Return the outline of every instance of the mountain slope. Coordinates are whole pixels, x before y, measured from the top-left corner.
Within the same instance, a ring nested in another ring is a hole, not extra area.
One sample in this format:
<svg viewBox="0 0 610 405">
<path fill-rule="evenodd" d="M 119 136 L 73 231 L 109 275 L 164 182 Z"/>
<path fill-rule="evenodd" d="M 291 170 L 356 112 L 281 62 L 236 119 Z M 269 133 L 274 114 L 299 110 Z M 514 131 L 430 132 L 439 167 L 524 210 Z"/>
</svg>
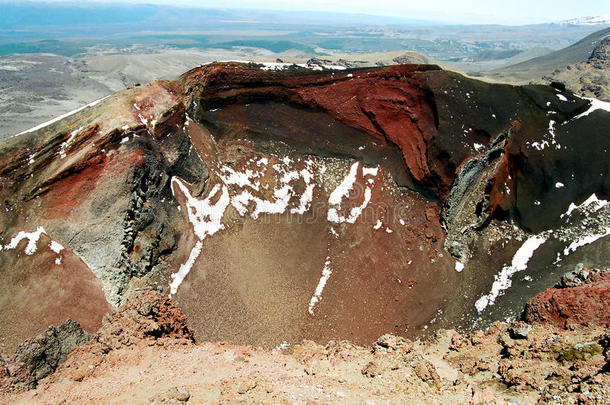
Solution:
<svg viewBox="0 0 610 405">
<path fill-rule="evenodd" d="M 562 69 L 569 65 L 585 61 L 589 58 L 595 47 L 606 37 L 610 34 L 610 28 L 605 28 L 590 35 L 570 46 L 561 50 L 517 64 L 507 67 L 489 72 L 489 77 L 497 80 L 504 79 L 510 79 L 525 82 L 538 79 L 544 75 L 549 75 L 557 69 Z"/>
</svg>

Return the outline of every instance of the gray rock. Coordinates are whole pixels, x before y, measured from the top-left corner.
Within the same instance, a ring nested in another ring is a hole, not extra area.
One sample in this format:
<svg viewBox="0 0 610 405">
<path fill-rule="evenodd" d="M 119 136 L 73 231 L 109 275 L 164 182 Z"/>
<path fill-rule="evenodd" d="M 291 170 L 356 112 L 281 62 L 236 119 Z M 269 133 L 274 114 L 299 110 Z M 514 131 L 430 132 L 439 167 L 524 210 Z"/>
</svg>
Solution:
<svg viewBox="0 0 610 405">
<path fill-rule="evenodd" d="M 6 377 L 8 377 L 9 373 L 8 372 L 8 365 L 6 361 L 3 357 L 4 356 L 0 355 L 0 380 Z"/>
<path fill-rule="evenodd" d="M 38 381 L 53 373 L 61 363 L 65 361 L 68 355 L 75 346 L 86 343 L 90 338 L 90 334 L 83 330 L 79 323 L 69 319 L 57 327 L 51 326 L 44 332 L 23 342 L 19 347 L 10 362 L 9 369 L 11 380 L 11 384 L 30 389 L 35 388 Z"/>
<path fill-rule="evenodd" d="M 583 264 L 579 263 L 575 268 L 575 270 L 567 273 L 562 276 L 559 282 L 555 287 L 558 288 L 571 288 L 576 287 L 591 280 L 595 276 L 600 274 L 605 271 L 598 269 L 593 269 L 585 268 Z"/>
<path fill-rule="evenodd" d="M 519 323 L 517 324 L 512 326 L 508 328 L 508 331 L 512 339 L 527 339 L 528 336 L 532 329 L 532 326 L 526 323 Z"/>
</svg>

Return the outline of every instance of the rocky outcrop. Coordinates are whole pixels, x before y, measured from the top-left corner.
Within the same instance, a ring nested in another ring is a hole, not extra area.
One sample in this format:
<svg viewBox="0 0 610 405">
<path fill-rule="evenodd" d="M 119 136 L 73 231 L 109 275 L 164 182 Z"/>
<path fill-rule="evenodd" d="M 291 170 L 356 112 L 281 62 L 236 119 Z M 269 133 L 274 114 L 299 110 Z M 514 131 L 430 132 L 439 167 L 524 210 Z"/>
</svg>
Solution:
<svg viewBox="0 0 610 405">
<path fill-rule="evenodd" d="M 545 82 L 559 81 L 576 93 L 586 97 L 593 97 L 610 102 L 610 37 L 605 37 L 596 45 L 588 59 L 578 63 L 571 64 L 556 70 L 548 76 L 542 77 Z"/>
<path fill-rule="evenodd" d="M 90 339 L 90 335 L 82 329 L 78 323 L 68 319 L 66 322 L 56 327 L 50 326 L 47 331 L 35 337 L 28 339 L 21 344 L 6 368 L 6 363 L 0 364 L 0 368 L 5 369 L 5 374 L 9 375 L 3 379 L 13 387 L 30 389 L 36 387 L 39 381 L 54 372 L 60 364 L 66 361 L 68 355 L 75 346 L 85 343 Z"/>
<path fill-rule="evenodd" d="M 595 47 L 588 60 L 589 62 L 593 63 L 595 68 L 601 69 L 606 68 L 610 65 L 610 37 L 606 37 Z"/>
<path fill-rule="evenodd" d="M 548 323 L 564 329 L 576 325 L 595 325 L 610 326 L 610 314 L 607 309 L 610 304 L 610 271 L 584 268 L 567 274 L 563 276 L 560 283 L 557 287 L 545 291 L 531 299 L 526 306 L 523 317 L 528 322 L 535 322 Z"/>
<path fill-rule="evenodd" d="M 141 341 L 153 341 L 167 339 L 178 339 L 194 343 L 194 337 L 186 323 L 186 318 L 181 309 L 167 297 L 156 292 L 144 290 L 135 292 L 126 303 L 113 312 L 105 317 L 101 327 L 93 337 L 93 344 L 100 344 L 107 350 L 117 349 L 134 345 Z"/>
</svg>

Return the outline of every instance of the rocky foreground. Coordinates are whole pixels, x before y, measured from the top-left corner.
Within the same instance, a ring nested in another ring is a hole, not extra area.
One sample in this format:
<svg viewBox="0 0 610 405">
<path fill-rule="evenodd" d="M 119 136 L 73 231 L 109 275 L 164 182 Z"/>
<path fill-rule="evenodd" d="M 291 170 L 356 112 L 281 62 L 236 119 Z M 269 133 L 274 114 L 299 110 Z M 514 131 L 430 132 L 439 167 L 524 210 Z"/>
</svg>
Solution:
<svg viewBox="0 0 610 405">
<path fill-rule="evenodd" d="M 196 343 L 181 311 L 170 299 L 152 291 L 142 291 L 103 321 L 103 325 L 95 335 L 89 336 L 75 323 L 70 321 L 22 344 L 13 358 L 0 369 L 0 400 L 4 403 L 130 403 L 169 404 L 192 403 L 457 403 L 490 404 L 577 403 L 607 404 L 610 399 L 610 320 L 609 314 L 583 319 L 590 313 L 587 305 L 555 304 L 563 315 L 564 327 L 554 326 L 556 318 L 539 310 L 536 323 L 495 323 L 486 330 L 463 335 L 453 330 L 441 330 L 429 339 L 413 341 L 392 335 L 382 335 L 372 346 L 359 346 L 346 341 L 332 341 L 323 346 L 307 340 L 296 346 L 281 345 L 273 350 L 222 343 Z M 559 286 L 531 300 L 524 316 L 531 317 L 531 307 L 540 307 L 549 294 L 576 294 L 587 289 L 594 295 L 600 285 L 600 277 L 607 279 L 610 272 L 584 269 L 564 276 Z M 609 287 L 605 285 L 606 296 L 602 296 L 601 304 L 607 307 Z M 568 306 L 572 308 L 572 314 L 563 310 Z M 66 357 L 65 350 L 74 350 Z"/>
</svg>

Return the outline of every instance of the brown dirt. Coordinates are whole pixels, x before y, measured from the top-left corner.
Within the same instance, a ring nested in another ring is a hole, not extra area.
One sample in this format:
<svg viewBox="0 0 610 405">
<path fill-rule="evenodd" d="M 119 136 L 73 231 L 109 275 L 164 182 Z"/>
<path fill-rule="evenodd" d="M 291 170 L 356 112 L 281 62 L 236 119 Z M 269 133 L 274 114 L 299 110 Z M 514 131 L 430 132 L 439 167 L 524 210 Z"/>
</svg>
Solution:
<svg viewBox="0 0 610 405">
<path fill-rule="evenodd" d="M 43 234 L 38 242 L 38 251 L 30 256 L 23 254 L 26 242 L 22 241 L 16 250 L 0 251 L 0 276 L 3 281 L 0 285 L 0 335 L 2 346 L 1 352 L 12 353 L 20 342 L 45 330 L 47 326 L 60 324 L 69 318 L 78 321 L 88 332 L 95 332 L 101 325 L 102 317 L 110 308 L 103 293 L 100 282 L 81 259 L 66 248 L 57 254 L 47 248 L 51 240 Z M 61 258 L 61 264 L 54 263 L 57 258 Z"/>
</svg>

